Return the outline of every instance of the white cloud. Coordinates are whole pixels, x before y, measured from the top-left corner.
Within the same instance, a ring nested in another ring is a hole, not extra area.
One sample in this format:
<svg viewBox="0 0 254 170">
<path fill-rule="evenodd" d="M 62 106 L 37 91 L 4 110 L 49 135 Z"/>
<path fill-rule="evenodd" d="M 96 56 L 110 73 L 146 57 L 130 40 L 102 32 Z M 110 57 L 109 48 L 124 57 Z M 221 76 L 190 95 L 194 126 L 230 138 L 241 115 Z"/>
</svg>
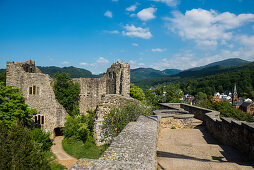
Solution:
<svg viewBox="0 0 254 170">
<path fill-rule="evenodd" d="M 166 51 L 166 49 L 156 48 L 151 50 L 153 51 L 151 52 L 162 52 Z"/>
<path fill-rule="evenodd" d="M 146 64 L 142 63 L 139 63 L 138 66 L 144 66 Z"/>
<path fill-rule="evenodd" d="M 252 36 L 250 36 L 242 35 L 237 38 L 239 39 L 241 44 L 245 45 L 245 46 L 254 48 L 254 35 Z"/>
<path fill-rule="evenodd" d="M 131 45 L 136 47 L 140 45 L 136 43 L 131 43 L 133 44 Z"/>
<path fill-rule="evenodd" d="M 135 4 L 130 6 L 131 7 L 126 8 L 126 11 L 130 11 L 128 12 L 135 11 L 136 10 L 138 5 L 140 4 L 138 3 Z"/>
<path fill-rule="evenodd" d="M 180 0 L 150 0 L 156 2 L 161 2 L 167 4 L 169 6 L 174 7 L 178 5 L 179 1 Z"/>
<path fill-rule="evenodd" d="M 101 64 L 106 64 L 110 62 L 106 59 L 102 57 L 99 57 L 96 61 L 96 63 Z"/>
<path fill-rule="evenodd" d="M 217 45 L 217 40 L 224 40 L 226 41 L 231 40 L 234 35 L 232 30 L 240 27 L 246 23 L 254 21 L 254 14 L 242 14 L 236 15 L 229 12 L 219 13 L 213 10 L 208 11 L 203 9 L 193 9 L 189 11 L 186 11 L 184 15 L 178 11 L 173 12 L 173 18 L 166 18 L 169 22 L 167 25 L 169 29 L 173 31 L 178 33 L 183 39 L 192 39 L 197 40 L 196 42 L 201 45 L 201 44 L 212 45 Z"/>
<path fill-rule="evenodd" d="M 106 30 L 103 32 L 111 34 L 118 34 L 121 33 L 117 30 L 112 30 L 110 31 Z"/>
<path fill-rule="evenodd" d="M 128 24 L 125 26 L 124 27 L 126 31 L 122 31 L 122 33 L 124 36 L 135 37 L 146 39 L 150 39 L 152 36 L 151 31 L 150 33 L 149 28 L 146 28 L 136 27 L 132 24 L 133 25 L 128 25 Z"/>
<path fill-rule="evenodd" d="M 111 18 L 113 17 L 112 12 L 108 10 L 108 12 L 107 10 L 104 14 L 104 16 Z"/>
<path fill-rule="evenodd" d="M 136 14 L 131 14 L 130 17 L 136 17 Z"/>
<path fill-rule="evenodd" d="M 157 8 L 153 8 L 152 7 L 144 9 L 137 13 L 137 17 L 142 20 L 145 21 L 146 21 L 156 18 L 154 14 L 156 12 Z"/>
<path fill-rule="evenodd" d="M 70 63 L 68 61 L 64 61 L 60 64 L 66 65 Z"/>
</svg>

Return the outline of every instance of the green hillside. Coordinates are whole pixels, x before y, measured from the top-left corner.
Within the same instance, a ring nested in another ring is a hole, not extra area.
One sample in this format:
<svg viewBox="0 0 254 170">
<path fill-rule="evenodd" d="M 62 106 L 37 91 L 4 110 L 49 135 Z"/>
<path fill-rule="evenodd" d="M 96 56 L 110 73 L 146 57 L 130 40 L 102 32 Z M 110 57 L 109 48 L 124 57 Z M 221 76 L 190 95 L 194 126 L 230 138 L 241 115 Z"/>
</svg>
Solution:
<svg viewBox="0 0 254 170">
<path fill-rule="evenodd" d="M 131 82 L 135 82 L 136 81 L 145 79 L 150 78 L 159 77 L 163 77 L 167 76 L 167 74 L 161 71 L 150 68 L 138 68 L 136 69 L 131 69 Z"/>
<path fill-rule="evenodd" d="M 175 75 L 181 72 L 183 70 L 175 69 L 166 69 L 161 72 L 163 72 L 167 74 L 168 76 Z"/>
<path fill-rule="evenodd" d="M 62 73 L 64 72 L 69 73 L 71 78 L 78 78 L 83 77 L 81 78 L 86 78 L 97 77 L 94 75 L 89 71 L 85 69 L 73 67 L 74 66 L 60 68 L 60 67 L 53 66 L 45 67 L 38 66 L 38 68 L 45 74 L 49 74 L 52 78 L 54 75 L 54 74 L 58 72 L 58 73 Z"/>
<path fill-rule="evenodd" d="M 208 76 L 220 74 L 229 72 L 233 72 L 241 70 L 254 70 L 254 63 L 252 62 L 253 63 L 245 64 L 245 65 L 229 67 L 215 66 L 204 68 L 200 70 L 192 70 L 180 72 L 179 74 L 172 76 L 163 77 L 157 78 L 152 78 L 134 82 L 135 84 L 144 89 L 158 84 L 174 82 L 181 82 L 194 79 L 200 78 Z"/>
</svg>

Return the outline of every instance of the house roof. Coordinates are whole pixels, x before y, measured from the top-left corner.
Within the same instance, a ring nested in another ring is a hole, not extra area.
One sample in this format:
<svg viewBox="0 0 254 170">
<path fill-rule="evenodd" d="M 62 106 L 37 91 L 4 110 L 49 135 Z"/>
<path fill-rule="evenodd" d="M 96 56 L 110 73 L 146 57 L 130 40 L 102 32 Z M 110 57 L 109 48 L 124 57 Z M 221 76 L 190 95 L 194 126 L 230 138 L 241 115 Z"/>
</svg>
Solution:
<svg viewBox="0 0 254 170">
<path fill-rule="evenodd" d="M 247 108 L 249 105 L 254 104 L 251 102 L 243 102 L 241 105 L 241 107 Z"/>
</svg>

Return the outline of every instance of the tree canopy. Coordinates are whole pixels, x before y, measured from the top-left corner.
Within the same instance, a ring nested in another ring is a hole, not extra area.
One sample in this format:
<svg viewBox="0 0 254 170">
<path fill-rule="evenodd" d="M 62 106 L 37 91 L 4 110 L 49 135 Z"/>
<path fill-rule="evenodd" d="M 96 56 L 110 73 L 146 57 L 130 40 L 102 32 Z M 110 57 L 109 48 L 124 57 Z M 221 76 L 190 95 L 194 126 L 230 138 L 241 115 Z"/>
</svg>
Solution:
<svg viewBox="0 0 254 170">
<path fill-rule="evenodd" d="M 55 94 L 56 98 L 60 104 L 64 105 L 63 106 L 70 115 L 75 115 L 79 114 L 78 100 L 79 100 L 80 87 L 79 84 L 75 83 L 73 83 L 71 79 L 69 74 L 65 73 L 56 73 L 54 77 L 55 78 L 54 89 Z"/>
<path fill-rule="evenodd" d="M 130 86 L 130 96 L 142 102 L 146 101 L 145 100 L 145 94 L 144 94 L 142 89 L 135 85 L 131 83 Z"/>
<path fill-rule="evenodd" d="M 38 112 L 34 109 L 28 109 L 28 106 L 24 103 L 25 101 L 19 89 L 12 88 L 11 86 L 6 86 L 2 83 L 0 83 L 0 122 L 4 122 L 10 129 L 11 126 L 16 124 L 18 120 L 22 121 L 24 124 L 28 126 L 29 125 L 32 123 L 31 116 L 32 115 L 37 113 Z"/>
</svg>

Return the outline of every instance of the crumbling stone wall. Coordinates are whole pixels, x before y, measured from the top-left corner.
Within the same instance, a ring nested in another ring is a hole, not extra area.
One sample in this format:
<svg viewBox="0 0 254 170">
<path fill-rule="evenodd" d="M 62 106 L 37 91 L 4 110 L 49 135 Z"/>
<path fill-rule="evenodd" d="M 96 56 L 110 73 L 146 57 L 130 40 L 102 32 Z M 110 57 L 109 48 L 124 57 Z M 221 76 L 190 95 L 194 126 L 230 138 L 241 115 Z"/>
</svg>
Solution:
<svg viewBox="0 0 254 170">
<path fill-rule="evenodd" d="M 53 79 L 48 75 L 41 72 L 35 65 L 34 61 L 30 60 L 26 62 L 20 62 L 8 61 L 6 68 L 6 84 L 20 89 L 25 98 L 25 102 L 29 107 L 37 109 L 38 115 L 34 116 L 35 122 L 43 129 L 47 131 L 54 132 L 54 128 L 60 128 L 64 127 L 65 119 L 67 113 L 61 104 L 59 104 L 55 97 L 53 89 Z M 100 141 L 101 126 L 103 119 L 103 115 L 109 112 L 108 110 L 113 107 L 119 107 L 134 99 L 130 98 L 130 67 L 129 63 L 125 63 L 118 61 L 117 63 L 113 63 L 104 76 L 100 78 L 76 78 L 72 80 L 78 83 L 81 88 L 79 103 L 80 111 L 81 113 L 85 114 L 89 108 L 93 110 L 97 109 L 96 113 L 97 117 L 95 125 L 95 136 L 96 141 Z"/>
<path fill-rule="evenodd" d="M 198 119 L 203 121 L 203 123 L 206 127 L 207 131 L 223 144 L 226 144 L 231 146 L 246 154 L 252 159 L 254 160 L 254 123 L 247 122 L 243 121 L 238 121 L 231 118 L 220 118 L 220 112 L 203 108 L 182 103 L 164 103 L 159 105 L 162 107 L 160 108 L 164 109 L 168 108 L 169 109 L 176 109 L 178 108 L 183 109 L 187 111 L 191 114 L 194 114 L 194 117 Z"/>
<path fill-rule="evenodd" d="M 41 71 L 36 67 L 34 62 L 30 60 L 26 62 L 21 62 L 7 61 L 6 72 L 6 85 L 10 85 L 20 89 L 22 93 L 25 98 L 25 103 L 31 108 L 35 108 L 39 113 L 33 118 L 39 127 L 46 131 L 53 132 L 55 128 L 59 128 L 64 127 L 65 117 L 67 114 L 65 110 L 62 105 L 57 102 L 53 89 L 53 81 L 49 75 L 41 73 Z M 52 137 L 54 134 L 52 132 Z"/>
<path fill-rule="evenodd" d="M 131 96 L 130 95 L 130 67 L 129 63 L 125 63 L 118 61 L 117 63 L 113 63 L 109 69 L 108 67 L 106 74 L 102 75 L 104 76 L 100 78 L 74 78 L 73 81 L 79 84 L 81 88 L 79 104 L 81 114 L 86 114 L 87 110 L 90 109 L 95 110 L 97 106 L 102 100 L 102 98 L 108 94 L 118 94 L 127 97 Z"/>
<path fill-rule="evenodd" d="M 115 94 L 107 94 L 98 105 L 95 111 L 96 116 L 94 126 L 94 132 L 93 136 L 97 145 L 102 145 L 108 142 L 109 139 L 105 139 L 103 129 L 102 131 L 102 127 L 104 119 L 104 115 L 108 114 L 112 108 L 122 108 L 131 102 L 140 102 L 130 97 L 126 97 L 121 95 Z"/>
</svg>

